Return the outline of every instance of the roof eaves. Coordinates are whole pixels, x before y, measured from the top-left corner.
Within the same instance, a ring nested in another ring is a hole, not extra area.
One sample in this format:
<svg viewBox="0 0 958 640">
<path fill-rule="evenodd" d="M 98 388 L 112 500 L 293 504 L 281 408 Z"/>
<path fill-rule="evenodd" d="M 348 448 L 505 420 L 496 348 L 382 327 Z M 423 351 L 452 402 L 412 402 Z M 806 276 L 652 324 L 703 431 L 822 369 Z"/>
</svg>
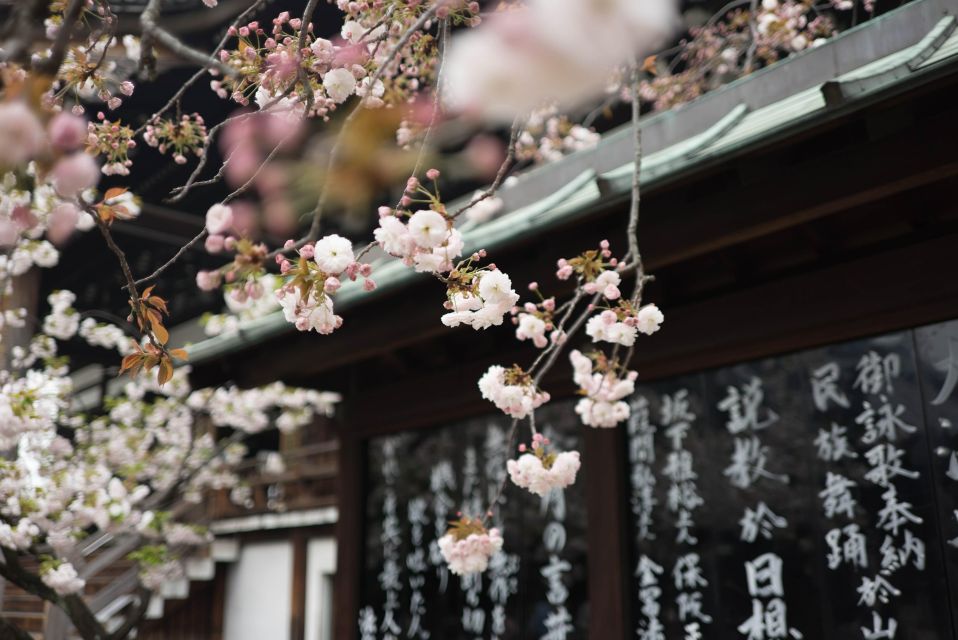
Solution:
<svg viewBox="0 0 958 640">
<path fill-rule="evenodd" d="M 748 76 L 687 105 L 642 120 L 643 147 L 649 152 L 643 159 L 641 180 L 645 188 L 653 187 L 713 163 L 856 108 L 867 98 L 939 66 L 945 59 L 953 65 L 958 59 L 958 37 L 953 16 L 941 17 L 942 13 L 958 12 L 958 0 L 920 0 L 842 34 L 836 40 Z M 507 212 L 495 219 L 467 230 L 465 252 L 503 247 L 531 230 L 542 231 L 590 213 L 597 207 L 627 196 L 633 170 L 631 125 L 627 125 L 603 137 L 596 147 L 526 173 L 517 185 L 500 191 Z M 239 330 L 202 341 L 188 347 L 191 364 L 200 364 L 293 330 L 280 311 L 243 324 Z M 337 310 L 346 310 L 402 288 L 422 276 L 395 260 L 385 259 L 375 266 L 377 290 L 366 293 L 357 282 L 347 282 L 336 296 Z M 769 101 L 776 91 L 764 90 L 771 73 L 785 73 L 793 91 Z M 828 104 L 827 97 L 837 84 L 841 93 L 841 104 Z M 810 63 L 814 72 L 791 73 L 797 66 Z M 698 126 L 706 111 L 713 117 L 707 126 Z M 663 141 L 685 129 L 686 135 L 672 138 L 672 145 Z M 864 49 L 872 55 L 866 59 L 855 47 Z M 940 52 L 954 48 L 950 55 L 942 58 Z M 889 43 L 900 45 L 898 50 L 889 49 Z M 726 109 L 720 115 L 714 111 L 717 107 Z M 820 73 L 831 70 L 832 75 L 824 77 Z"/>
</svg>

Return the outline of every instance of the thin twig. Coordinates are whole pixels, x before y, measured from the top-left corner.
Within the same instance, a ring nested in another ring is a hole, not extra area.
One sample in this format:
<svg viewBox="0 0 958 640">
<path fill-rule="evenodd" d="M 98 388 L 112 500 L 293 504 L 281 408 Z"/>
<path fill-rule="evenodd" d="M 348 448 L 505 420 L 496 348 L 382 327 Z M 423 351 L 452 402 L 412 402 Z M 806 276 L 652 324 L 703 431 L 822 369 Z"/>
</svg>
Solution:
<svg viewBox="0 0 958 640">
<path fill-rule="evenodd" d="M 323 183 L 318 200 L 313 210 L 310 214 L 312 218 L 311 226 L 304 240 L 310 242 L 318 239 L 321 219 L 329 193 L 328 185 L 332 171 L 336 164 L 345 133 L 363 108 L 365 101 L 363 97 L 355 106 L 345 119 L 328 156 L 327 164 Z M 400 38 L 381 63 L 368 83 L 368 91 L 372 91 L 377 81 L 381 79 L 389 65 L 408 43 L 414 33 L 418 32 L 434 15 L 440 6 L 438 2 L 423 13 L 416 21 Z"/>
<path fill-rule="evenodd" d="M 164 272 L 176 263 L 183 255 L 197 244 L 205 239 L 208 233 L 205 227 L 185 245 L 184 245 L 166 262 L 149 275 L 134 282 L 135 286 L 141 286 L 153 282 Z"/>
<path fill-rule="evenodd" d="M 479 203 L 495 195 L 505 178 L 514 161 L 515 157 L 518 138 L 525 122 L 524 118 L 518 116 L 514 121 L 510 133 L 510 138 L 506 156 L 499 168 L 495 178 L 491 185 L 468 203 L 456 210 L 451 217 L 456 218 Z"/>
<path fill-rule="evenodd" d="M 439 63 L 437 71 L 433 102 L 429 121 L 421 139 L 416 161 L 411 175 L 416 177 L 421 169 L 422 161 L 428 146 L 428 142 L 439 113 L 442 87 L 442 73 L 445 61 L 445 56 L 449 34 L 449 19 L 445 18 L 440 21 L 439 52 Z M 401 206 L 397 204 L 395 208 Z"/>
<path fill-rule="evenodd" d="M 495 495 L 489 503 L 481 519 L 483 525 L 492 517 L 493 511 L 500 499 L 509 480 L 509 476 L 505 476 L 500 483 Z M 507 453 L 511 453 L 513 440 L 514 440 L 518 430 L 519 419 L 513 419 L 506 440 L 505 445 Z"/>
<path fill-rule="evenodd" d="M 71 0 L 64 13 L 63 20 L 50 51 L 50 56 L 36 65 L 35 69 L 38 73 L 52 76 L 56 75 L 65 57 L 73 29 L 86 4 L 85 0 Z"/>
<path fill-rule="evenodd" d="M 182 59 L 205 68 L 214 68 L 224 75 L 229 76 L 238 74 L 236 69 L 207 54 L 190 47 L 157 24 L 161 0 L 150 0 L 140 16 L 140 22 L 144 37 L 147 41 L 145 46 L 152 47 L 152 39 L 162 44 L 173 53 Z"/>
<path fill-rule="evenodd" d="M 298 41 L 297 52 L 297 56 L 301 56 L 303 51 L 306 47 L 306 40 L 313 14 L 318 3 L 318 0 L 308 0 L 302 16 Z M 297 72 L 297 75 L 304 89 L 305 95 L 305 115 L 308 115 L 312 110 L 314 102 L 314 93 L 308 76 L 305 69 L 300 61 Z"/>
<path fill-rule="evenodd" d="M 208 74 L 209 69 L 208 65 L 204 65 L 179 88 L 161 109 L 156 112 L 134 131 L 134 137 L 142 133 L 148 125 L 153 123 L 182 98 L 186 91 L 202 77 Z M 234 28 L 243 22 L 265 4 L 266 0 L 256 0 L 250 7 L 243 12 L 230 25 Z M 227 28 L 223 36 L 210 55 L 211 60 L 215 58 L 229 40 L 231 28 Z"/>
</svg>

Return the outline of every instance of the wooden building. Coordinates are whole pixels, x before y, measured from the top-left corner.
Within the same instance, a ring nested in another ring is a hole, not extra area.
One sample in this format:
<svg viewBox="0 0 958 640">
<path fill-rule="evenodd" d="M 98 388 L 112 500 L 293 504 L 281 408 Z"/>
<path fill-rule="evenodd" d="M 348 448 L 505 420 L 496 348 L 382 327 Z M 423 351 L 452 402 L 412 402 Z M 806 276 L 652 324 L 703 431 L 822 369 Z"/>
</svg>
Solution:
<svg viewBox="0 0 958 640">
<path fill-rule="evenodd" d="M 336 566 L 331 637 L 306 634 L 303 614 L 309 607 L 308 529 L 292 527 L 261 534 L 292 541 L 291 633 L 269 637 L 358 639 L 392 637 L 472 638 L 889 638 L 935 640 L 955 638 L 958 607 L 958 484 L 958 391 L 958 73 L 957 1 L 920 0 L 680 108 L 644 119 L 640 243 L 653 281 L 647 293 L 667 314 L 663 330 L 639 343 L 633 367 L 641 373 L 629 423 L 611 431 L 579 427 L 569 366 L 562 360 L 544 385 L 554 397 L 538 418 L 559 444 L 582 451 L 583 472 L 564 498 L 543 501 L 510 485 L 499 516 L 507 541 L 502 558 L 477 582 L 444 575 L 430 544 L 457 510 L 483 504 L 510 454 L 502 417 L 477 393 L 476 380 L 492 364 L 530 363 L 536 353 L 507 327 L 478 332 L 441 325 L 442 286 L 395 263 L 378 268 L 379 290 L 368 294 L 344 287 L 337 299 L 345 325 L 330 338 L 296 332 L 279 317 L 264 318 L 237 333 L 193 345 L 193 376 L 198 386 L 231 380 L 246 387 L 276 380 L 343 392 L 345 400 L 337 415 Z M 468 250 L 485 248 L 518 286 L 536 279 L 548 293 L 568 294 L 553 277 L 555 259 L 573 256 L 607 238 L 622 252 L 631 176 L 632 136 L 627 127 L 603 138 L 598 147 L 529 173 L 503 191 L 504 213 L 465 232 Z"/>
</svg>

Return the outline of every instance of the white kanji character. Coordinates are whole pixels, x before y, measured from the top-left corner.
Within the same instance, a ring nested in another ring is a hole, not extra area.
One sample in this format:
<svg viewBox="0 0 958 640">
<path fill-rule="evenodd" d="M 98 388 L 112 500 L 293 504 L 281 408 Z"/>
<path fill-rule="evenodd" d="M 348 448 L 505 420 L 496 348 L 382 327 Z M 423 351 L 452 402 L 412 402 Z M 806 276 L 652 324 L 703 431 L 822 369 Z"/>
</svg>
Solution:
<svg viewBox="0 0 958 640">
<path fill-rule="evenodd" d="M 739 522 L 741 529 L 740 539 L 745 542 L 754 543 L 760 533 L 765 539 L 772 539 L 773 528 L 785 528 L 788 522 L 785 518 L 774 513 L 765 503 L 760 501 L 754 510 L 746 507 L 743 517 Z"/>
<path fill-rule="evenodd" d="M 830 362 L 812 371 L 811 381 L 814 404 L 819 411 L 824 412 L 828 410 L 828 404 L 830 400 L 843 408 L 849 408 L 849 402 L 846 395 L 838 388 L 837 383 L 840 376 L 840 370 L 837 363 Z"/>
</svg>

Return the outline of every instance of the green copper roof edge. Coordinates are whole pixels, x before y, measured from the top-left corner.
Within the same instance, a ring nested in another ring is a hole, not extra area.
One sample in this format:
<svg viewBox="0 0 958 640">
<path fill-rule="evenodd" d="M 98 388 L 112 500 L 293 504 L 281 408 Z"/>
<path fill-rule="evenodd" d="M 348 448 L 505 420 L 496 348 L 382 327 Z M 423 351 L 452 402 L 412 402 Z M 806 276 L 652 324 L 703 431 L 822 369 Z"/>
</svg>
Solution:
<svg viewBox="0 0 958 640">
<path fill-rule="evenodd" d="M 493 250 L 516 238 L 518 230 L 548 228 L 576 215 L 581 211 L 581 207 L 567 208 L 562 207 L 562 201 L 572 196 L 584 186 L 594 182 L 595 174 L 590 170 L 583 172 L 549 197 L 477 227 L 465 239 L 464 255 L 480 249 Z M 238 348 L 294 330 L 293 326 L 286 321 L 281 310 L 244 324 L 239 330 L 211 338 L 187 347 L 190 365 L 201 363 Z M 375 266 L 373 276 L 377 283 L 377 288 L 371 292 L 364 291 L 359 281 L 345 283 L 334 299 L 337 312 L 347 310 L 362 302 L 366 302 L 389 293 L 418 278 L 426 279 L 427 275 L 418 273 L 395 258 L 390 258 Z M 547 219 L 536 215 L 543 213 L 553 213 Z"/>
</svg>

